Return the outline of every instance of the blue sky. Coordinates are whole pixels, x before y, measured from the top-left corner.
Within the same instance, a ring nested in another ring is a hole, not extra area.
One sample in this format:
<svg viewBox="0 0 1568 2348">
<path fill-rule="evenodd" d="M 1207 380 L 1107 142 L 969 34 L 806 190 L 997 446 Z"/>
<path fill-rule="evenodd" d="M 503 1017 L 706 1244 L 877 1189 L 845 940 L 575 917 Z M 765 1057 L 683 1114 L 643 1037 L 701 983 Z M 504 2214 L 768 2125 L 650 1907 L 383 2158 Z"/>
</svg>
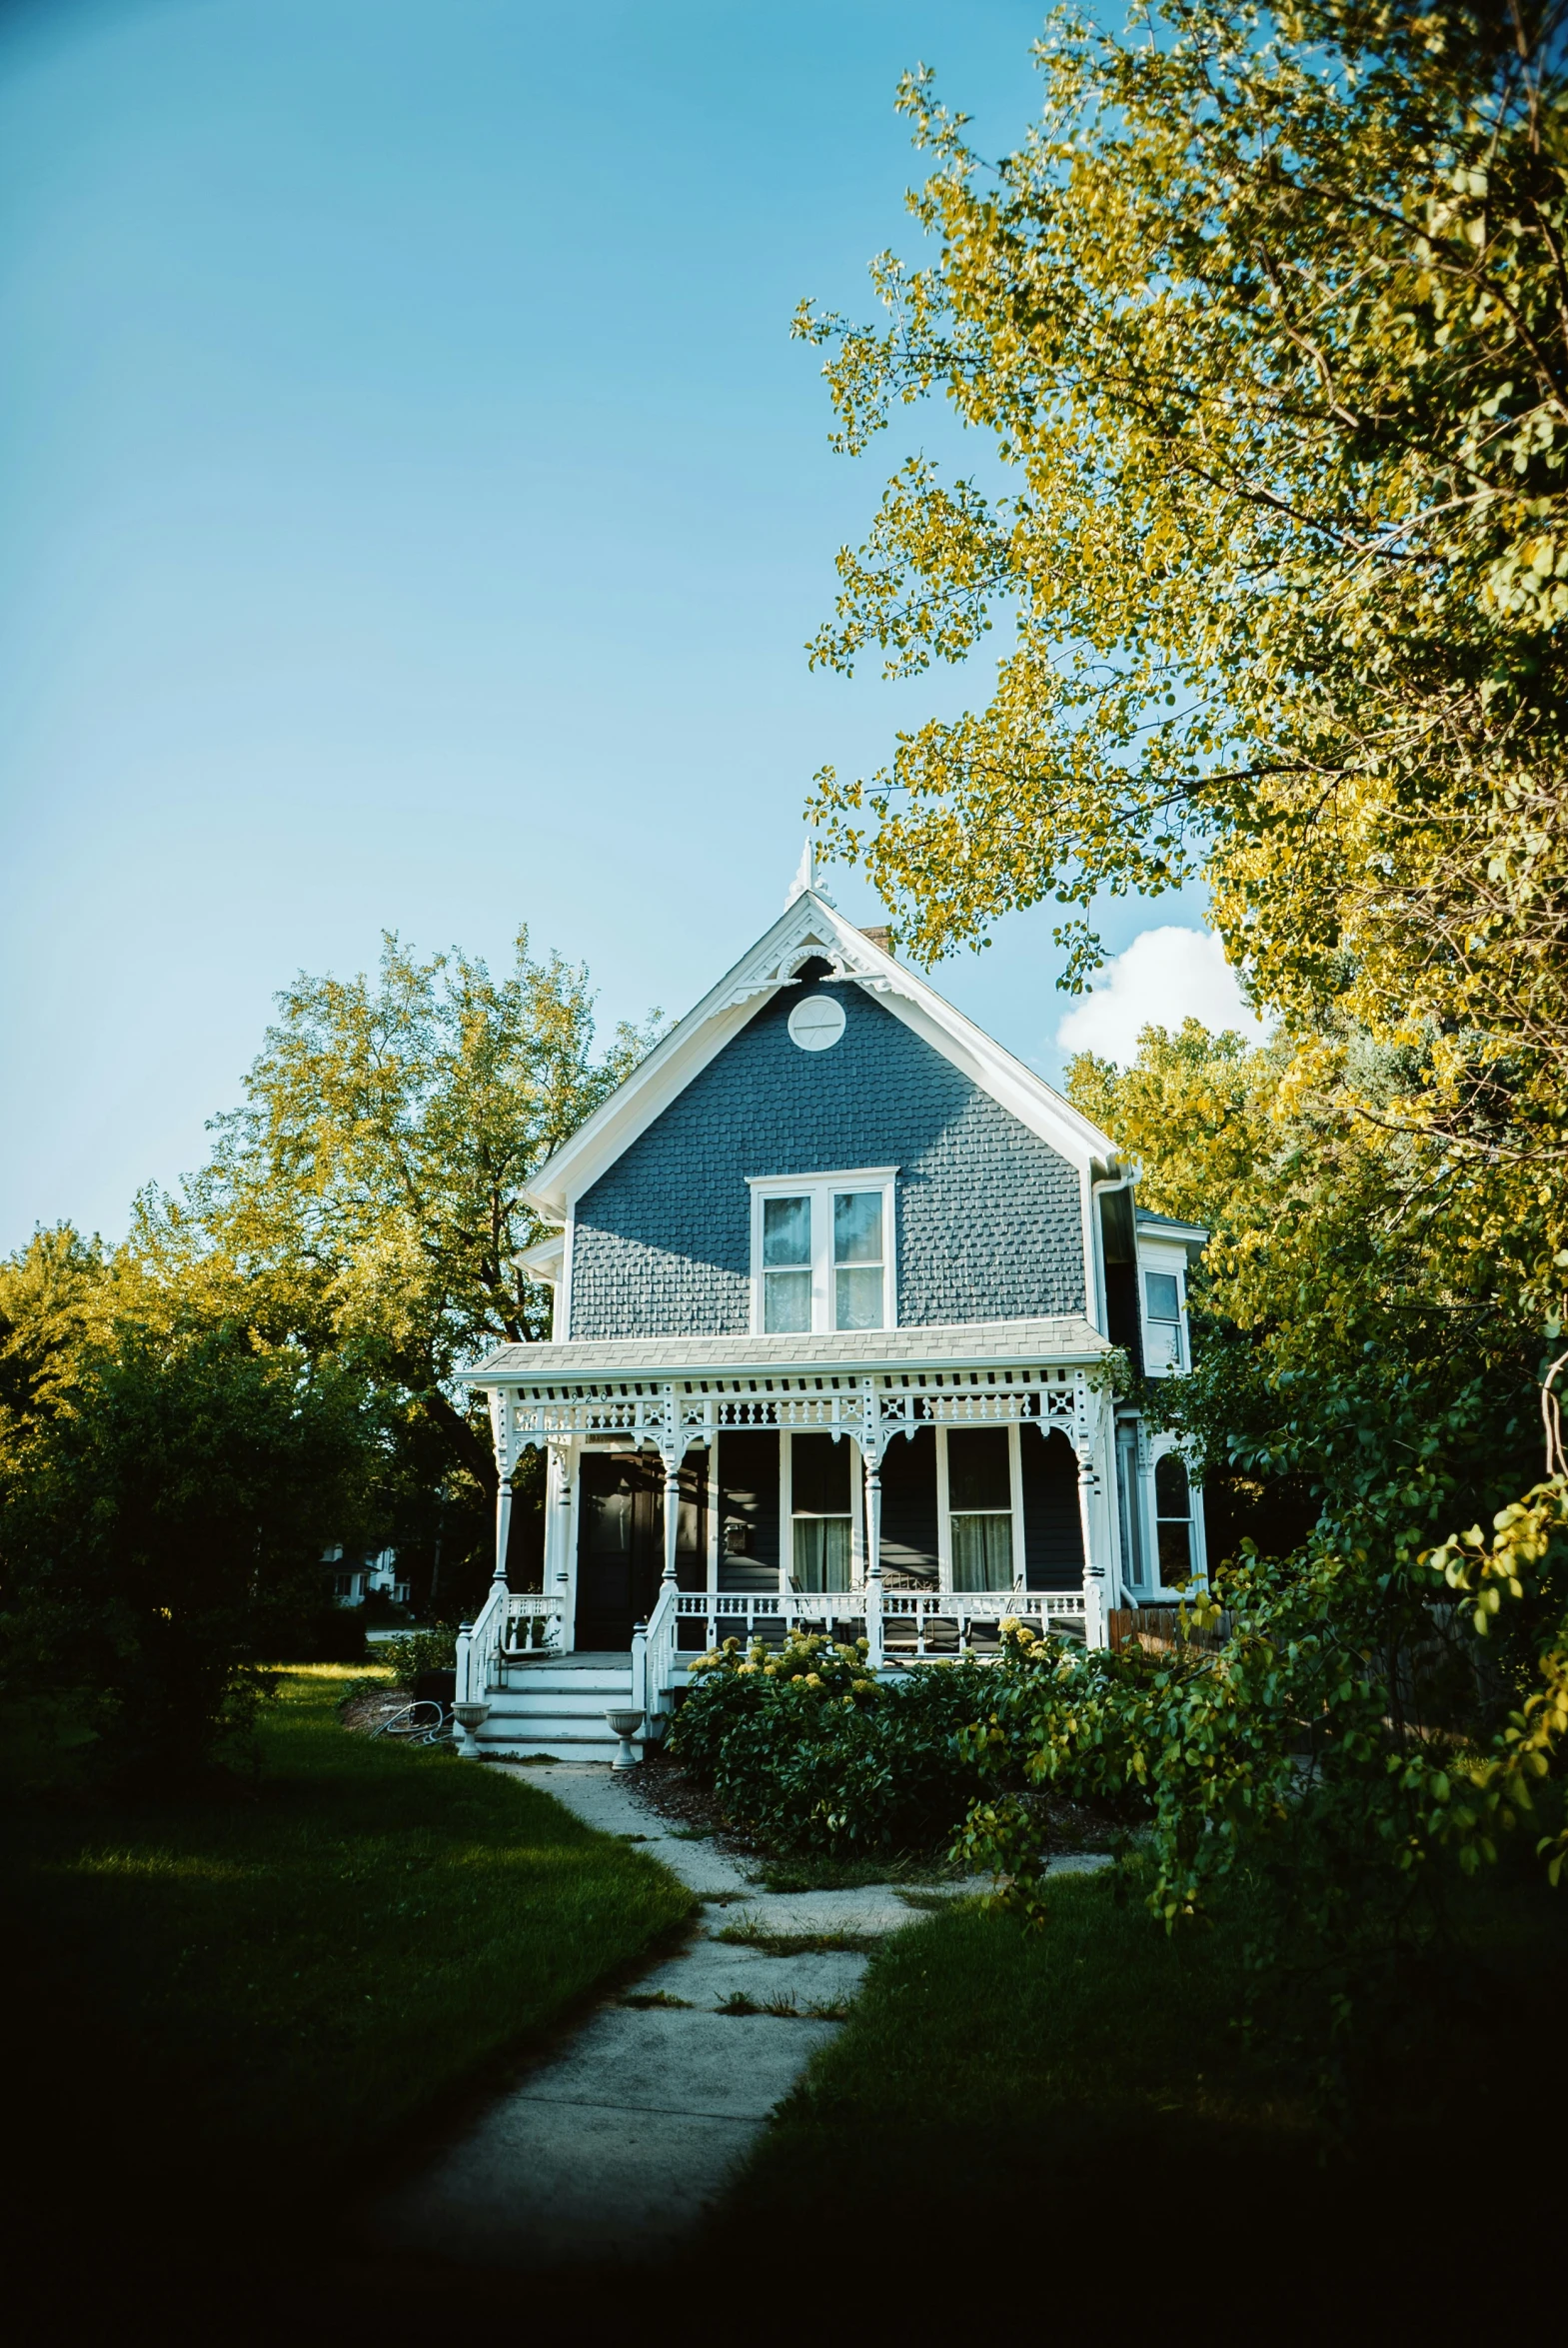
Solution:
<svg viewBox="0 0 1568 2348">
<path fill-rule="evenodd" d="M 799 296 L 863 310 L 867 258 L 914 239 L 901 194 L 918 167 L 890 104 L 899 70 L 925 58 L 992 150 L 1005 149 L 1032 107 L 1036 0 L 860 0 L 553 6 L 502 0 L 61 0 L 0 15 L 0 830 L 4 896 L 0 1248 L 60 1214 L 116 1234 L 139 1182 L 172 1182 L 202 1157 L 204 1119 L 234 1101 L 279 989 L 297 970 L 350 972 L 374 961 L 382 929 L 503 959 L 518 923 L 591 968 L 605 1018 L 685 1010 L 779 910 L 801 849 L 801 807 L 818 765 L 863 773 L 884 759 L 896 726 L 983 693 L 978 669 L 896 687 L 810 675 L 801 646 L 832 600 L 834 549 L 859 534 L 902 443 L 853 464 L 831 457 L 817 360 L 786 335 Z M 989 954 L 940 966 L 937 985 L 1047 1075 L 1063 1004 L 1048 909 L 1004 923 Z M 1112 948 L 1153 924 L 1199 924 L 1199 905 L 1111 908 Z M 850 918 L 878 918 L 863 882 L 827 877 Z M 947 449 L 953 436 L 933 415 L 919 437 Z"/>
</svg>

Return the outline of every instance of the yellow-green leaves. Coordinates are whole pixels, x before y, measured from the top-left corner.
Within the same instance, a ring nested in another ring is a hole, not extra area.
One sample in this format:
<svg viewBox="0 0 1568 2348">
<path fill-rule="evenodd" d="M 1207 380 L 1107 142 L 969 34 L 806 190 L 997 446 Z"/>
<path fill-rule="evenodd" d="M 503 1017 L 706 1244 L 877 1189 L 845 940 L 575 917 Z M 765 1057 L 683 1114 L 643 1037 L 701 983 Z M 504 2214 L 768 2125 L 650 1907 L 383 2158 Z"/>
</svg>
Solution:
<svg viewBox="0 0 1568 2348">
<path fill-rule="evenodd" d="M 883 255 L 872 271 L 886 323 L 864 330 L 803 313 L 797 329 L 822 348 L 843 446 L 854 450 L 910 403 L 938 394 L 1006 465 L 1017 487 L 999 502 L 913 458 L 895 473 L 864 547 L 841 553 L 839 606 L 812 655 L 846 667 L 874 643 L 892 674 L 971 654 L 998 608 L 1017 613 L 1016 635 L 967 713 L 911 728 L 873 778 L 820 777 L 815 807 L 836 850 L 865 863 L 917 958 L 975 941 L 1007 909 L 1057 899 L 1077 981 L 1098 953 L 1083 916 L 1094 895 L 1208 879 L 1217 925 L 1260 996 L 1302 1034 L 1345 1023 L 1392 1046 L 1418 1031 L 1433 1039 L 1399 1116 L 1430 1133 L 1561 1192 L 1568 1139 L 1568 336 L 1557 271 L 1568 213 L 1563 60 L 1540 7 L 1445 15 L 1435 45 L 1408 14 L 1329 0 L 1294 19 L 1198 0 L 1121 37 L 1053 18 L 1037 50 L 1043 108 L 1002 164 L 986 169 L 921 69 L 898 99 L 935 168 L 912 206 L 937 255 L 918 270 Z"/>
</svg>

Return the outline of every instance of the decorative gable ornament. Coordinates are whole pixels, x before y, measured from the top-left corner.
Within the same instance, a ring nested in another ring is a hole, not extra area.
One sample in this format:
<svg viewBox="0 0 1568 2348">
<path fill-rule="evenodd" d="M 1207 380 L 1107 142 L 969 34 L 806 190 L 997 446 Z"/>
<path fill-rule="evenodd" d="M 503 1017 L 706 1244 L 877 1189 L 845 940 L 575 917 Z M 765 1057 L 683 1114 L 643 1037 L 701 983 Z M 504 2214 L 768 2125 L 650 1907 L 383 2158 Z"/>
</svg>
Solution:
<svg viewBox="0 0 1568 2348">
<path fill-rule="evenodd" d="M 830 996 L 815 994 L 805 998 L 790 1011 L 786 1025 L 789 1038 L 802 1051 L 818 1053 L 831 1049 L 845 1032 L 846 1020 L 842 1005 Z"/>
<path fill-rule="evenodd" d="M 827 982 L 861 988 L 1075 1167 L 1097 1173 L 1117 1163 L 1114 1143 L 1063 1098 L 937 994 L 923 978 L 849 923 L 813 885 L 793 897 L 763 938 L 649 1055 L 616 1092 L 532 1178 L 524 1196 L 546 1222 L 565 1224 L 571 1206 L 748 1023 L 759 1001 L 794 985 L 808 965 Z M 794 1008 L 834 1003 L 836 998 L 813 991 Z M 821 1041 L 803 1049 L 829 1048 L 824 1026 Z M 1090 1244 L 1085 1203 L 1085 1249 Z"/>
<path fill-rule="evenodd" d="M 743 1005 L 794 982 L 805 965 L 815 960 L 826 963 L 832 981 L 853 981 L 875 993 L 890 994 L 896 985 L 896 968 L 859 933 L 823 919 L 826 909 L 815 892 L 791 900 L 782 925 L 776 924 L 759 950 L 740 964 L 723 999 L 727 1007 Z"/>
</svg>

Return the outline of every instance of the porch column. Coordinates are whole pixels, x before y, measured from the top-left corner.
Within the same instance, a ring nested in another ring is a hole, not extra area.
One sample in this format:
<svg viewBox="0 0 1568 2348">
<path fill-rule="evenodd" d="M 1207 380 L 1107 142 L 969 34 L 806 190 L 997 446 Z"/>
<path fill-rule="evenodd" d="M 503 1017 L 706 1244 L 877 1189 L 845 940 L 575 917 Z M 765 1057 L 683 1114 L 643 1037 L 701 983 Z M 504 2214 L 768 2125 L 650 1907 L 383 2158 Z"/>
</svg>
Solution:
<svg viewBox="0 0 1568 2348">
<path fill-rule="evenodd" d="M 677 1561 L 678 1552 L 681 1460 L 668 1452 L 665 1456 L 664 1521 L 664 1564 L 662 1576 L 663 1585 L 673 1590 L 678 1586 Z"/>
<path fill-rule="evenodd" d="M 679 1537 L 680 1475 L 686 1446 L 686 1438 L 674 1384 L 668 1382 L 663 1389 L 663 1425 L 660 1445 L 665 1473 L 664 1502 L 664 1563 L 662 1577 L 662 1587 L 672 1592 L 678 1587 L 677 1560 Z"/>
<path fill-rule="evenodd" d="M 865 1607 L 868 1668 L 880 1669 L 883 1659 L 880 1546 L 881 1495 L 880 1464 L 882 1443 L 878 1399 L 873 1377 L 865 1380 L 862 1387 L 862 1423 L 860 1442 L 865 1471 Z"/>
<path fill-rule="evenodd" d="M 1107 1642 L 1105 1557 L 1101 1525 L 1103 1490 L 1101 1455 L 1105 1403 L 1090 1393 L 1081 1371 L 1076 1377 L 1074 1444 L 1077 1459 L 1080 1530 L 1084 1562 L 1085 1642 L 1088 1647 L 1103 1647 Z"/>
<path fill-rule="evenodd" d="M 558 1587 L 565 1588 L 571 1580 L 570 1542 L 572 1497 L 573 1447 L 569 1440 L 552 1440 L 547 1451 L 549 1473 L 546 1524 L 546 1585 L 553 1579 Z"/>
<path fill-rule="evenodd" d="M 493 1436 L 498 1472 L 496 1528 L 496 1556 L 492 1583 L 507 1587 L 507 1566 L 513 1496 L 512 1480 L 515 1458 L 510 1400 L 503 1392 L 493 1391 L 490 1396 Z"/>
<path fill-rule="evenodd" d="M 882 1637 L 880 1543 L 881 1489 L 878 1457 L 871 1453 L 866 1460 L 865 1506 L 866 1570 L 866 1631 L 868 1647 L 867 1662 L 871 1669 L 879 1669 L 883 1659 Z"/>
</svg>

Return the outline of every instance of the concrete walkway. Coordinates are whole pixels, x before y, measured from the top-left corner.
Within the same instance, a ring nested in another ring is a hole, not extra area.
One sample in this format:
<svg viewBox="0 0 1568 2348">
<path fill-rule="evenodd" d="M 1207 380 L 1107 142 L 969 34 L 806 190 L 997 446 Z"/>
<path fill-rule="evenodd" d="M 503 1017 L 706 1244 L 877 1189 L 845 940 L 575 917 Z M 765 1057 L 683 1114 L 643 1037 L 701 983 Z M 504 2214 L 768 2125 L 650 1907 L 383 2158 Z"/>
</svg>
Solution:
<svg viewBox="0 0 1568 2348">
<path fill-rule="evenodd" d="M 705 1901 L 703 1922 L 692 1944 L 602 2007 L 569 2045 L 500 2099 L 469 2134 L 377 2206 L 371 2221 L 372 2239 L 387 2250 L 502 2269 L 645 2259 L 664 2252 L 707 2213 L 816 2049 L 832 2038 L 868 1960 L 856 1950 L 780 1949 L 779 1939 L 880 1935 L 914 1922 L 918 1914 L 890 1884 L 849 1891 L 768 1895 L 707 1840 L 687 1839 L 636 1797 L 627 1778 L 600 1764 L 561 1764 L 526 1776 L 602 1832 L 635 1838 Z M 769 1936 L 774 1946 L 747 1944 L 752 1935 Z"/>
</svg>

